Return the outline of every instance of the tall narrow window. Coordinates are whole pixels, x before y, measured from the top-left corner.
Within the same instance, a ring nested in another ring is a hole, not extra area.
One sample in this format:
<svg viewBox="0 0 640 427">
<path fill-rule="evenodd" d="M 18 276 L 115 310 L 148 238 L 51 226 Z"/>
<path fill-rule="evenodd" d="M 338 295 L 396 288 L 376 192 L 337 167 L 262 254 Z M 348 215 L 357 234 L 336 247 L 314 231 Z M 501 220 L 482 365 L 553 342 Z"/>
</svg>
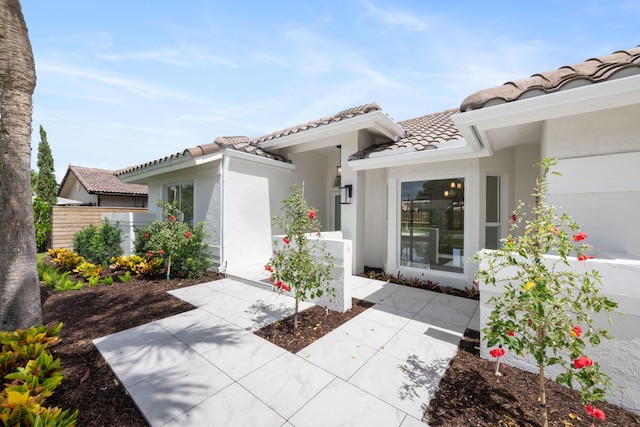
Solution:
<svg viewBox="0 0 640 427">
<path fill-rule="evenodd" d="M 400 264 L 404 266 L 462 273 L 464 262 L 464 178 L 406 182 L 401 183 L 401 197 Z"/>
<path fill-rule="evenodd" d="M 165 200 L 170 203 L 177 201 L 181 216 L 180 220 L 192 226 L 193 226 L 193 183 L 187 184 L 171 185 L 167 187 L 166 199 Z"/>
<path fill-rule="evenodd" d="M 500 209 L 501 211 L 500 198 L 501 191 L 500 186 L 500 176 L 486 176 L 486 215 L 485 238 L 485 249 L 496 249 L 500 246 L 501 232 L 501 220 Z"/>
</svg>

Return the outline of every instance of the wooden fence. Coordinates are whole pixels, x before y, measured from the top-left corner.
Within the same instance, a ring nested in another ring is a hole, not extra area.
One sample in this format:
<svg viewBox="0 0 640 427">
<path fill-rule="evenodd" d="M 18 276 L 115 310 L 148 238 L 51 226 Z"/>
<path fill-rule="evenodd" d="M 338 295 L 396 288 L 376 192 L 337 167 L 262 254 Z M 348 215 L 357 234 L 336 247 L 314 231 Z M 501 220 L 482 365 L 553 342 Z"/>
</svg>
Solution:
<svg viewBox="0 0 640 427">
<path fill-rule="evenodd" d="M 73 238 L 75 234 L 90 225 L 99 226 L 102 224 L 102 215 L 108 213 L 124 213 L 128 212 L 143 213 L 148 213 L 148 208 L 116 207 L 87 206 L 53 206 L 51 220 L 52 225 L 50 245 L 53 248 L 63 247 L 73 249 Z"/>
</svg>

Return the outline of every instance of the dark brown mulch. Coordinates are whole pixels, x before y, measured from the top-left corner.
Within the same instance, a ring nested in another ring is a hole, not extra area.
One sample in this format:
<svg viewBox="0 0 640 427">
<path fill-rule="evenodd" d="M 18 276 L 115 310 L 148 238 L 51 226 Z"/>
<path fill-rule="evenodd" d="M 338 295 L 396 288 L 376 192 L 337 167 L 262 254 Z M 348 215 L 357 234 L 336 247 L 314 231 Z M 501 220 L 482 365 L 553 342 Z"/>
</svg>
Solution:
<svg viewBox="0 0 640 427">
<path fill-rule="evenodd" d="M 64 322 L 61 334 L 62 341 L 51 349 L 54 356 L 60 358 L 66 379 L 47 400 L 47 405 L 79 410 L 77 426 L 147 426 L 146 422 L 123 387 L 92 343 L 94 339 L 192 309 L 191 305 L 168 294 L 168 290 L 189 286 L 198 283 L 218 279 L 216 274 L 210 273 L 199 279 L 172 278 L 169 282 L 160 277 L 155 280 L 133 279 L 125 284 L 117 281 L 112 285 L 61 292 L 42 286 L 41 293 L 44 321 L 48 326 Z"/>
<path fill-rule="evenodd" d="M 79 409 L 78 426 L 147 426 L 139 411 L 90 340 L 192 309 L 191 305 L 169 295 L 165 291 L 217 279 L 216 275 L 210 274 L 199 280 L 173 278 L 168 283 L 161 278 L 154 280 L 138 280 L 76 291 L 59 292 L 42 287 L 43 312 L 46 324 L 50 325 L 65 322 L 61 334 L 63 341 L 51 349 L 55 356 L 60 357 L 66 378 L 53 395 L 47 399 L 47 405 Z M 432 426 L 535 426 L 537 378 L 514 368 L 502 367 L 504 377 L 494 377 L 494 363 L 480 359 L 473 349 L 479 342 L 471 338 L 463 341 L 461 347 L 441 383 L 439 389 L 428 410 L 429 421 Z M 551 426 L 588 426 L 590 422 L 576 395 L 551 381 L 548 388 L 549 398 L 548 405 L 553 415 Z M 309 336 L 321 330 L 329 331 L 354 316 L 356 311 L 364 308 L 362 303 L 357 303 L 348 315 L 328 316 L 322 308 L 301 316 L 303 334 L 286 339 L 303 347 L 317 338 Z M 607 413 L 607 421 L 597 426 L 640 426 L 640 418 L 612 405 L 598 405 Z M 278 337 L 283 337 L 286 321 L 280 321 Z M 580 418 L 571 420 L 570 412 Z"/>
<path fill-rule="evenodd" d="M 375 304 L 356 299 L 352 299 L 352 308 L 343 313 L 329 311 L 317 306 L 310 308 L 299 313 L 299 327 L 297 332 L 294 327 L 294 317 L 290 316 L 280 321 L 262 328 L 254 333 L 271 342 L 292 353 L 296 353 L 302 349 L 364 311 Z"/>
<path fill-rule="evenodd" d="M 501 377 L 495 375 L 495 361 L 486 360 L 479 358 L 479 332 L 467 330 L 459 346 L 458 351 L 440 384 L 436 394 L 431 401 L 425 416 L 431 426 L 450 426 L 454 427 L 481 426 L 538 426 L 539 409 L 538 396 L 539 387 L 537 375 L 504 365 L 500 366 Z M 580 401 L 579 393 L 547 379 L 546 384 L 549 425 L 566 427 L 590 426 L 593 420 L 586 412 Z M 640 426 L 640 417 L 611 404 L 599 402 L 596 406 L 606 413 L 606 421 L 597 421 L 596 426 Z"/>
</svg>

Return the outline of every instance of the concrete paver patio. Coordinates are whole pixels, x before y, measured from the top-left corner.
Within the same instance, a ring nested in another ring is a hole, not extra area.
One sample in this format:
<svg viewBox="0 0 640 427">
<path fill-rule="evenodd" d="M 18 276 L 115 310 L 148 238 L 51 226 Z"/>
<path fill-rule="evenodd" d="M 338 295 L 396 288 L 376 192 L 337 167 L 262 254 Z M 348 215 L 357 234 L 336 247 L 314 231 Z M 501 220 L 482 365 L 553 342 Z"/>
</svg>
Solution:
<svg viewBox="0 0 640 427">
<path fill-rule="evenodd" d="M 354 297 L 374 302 L 374 306 L 294 355 L 253 334 L 258 329 L 293 313 L 294 302 L 292 298 L 230 278 L 171 291 L 173 295 L 199 307 L 193 310 L 94 340 L 96 346 L 130 394 L 151 426 L 281 426 L 292 427 L 315 426 L 425 426 L 421 419 L 453 355 L 466 327 L 478 328 L 478 301 L 352 276 L 352 293 Z"/>
</svg>

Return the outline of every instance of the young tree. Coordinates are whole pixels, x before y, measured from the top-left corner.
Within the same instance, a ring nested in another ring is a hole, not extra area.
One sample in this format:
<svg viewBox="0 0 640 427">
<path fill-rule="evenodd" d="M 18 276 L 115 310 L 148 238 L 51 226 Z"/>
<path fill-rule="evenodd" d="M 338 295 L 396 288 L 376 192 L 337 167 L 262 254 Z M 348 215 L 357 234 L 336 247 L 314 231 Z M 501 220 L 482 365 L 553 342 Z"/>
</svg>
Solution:
<svg viewBox="0 0 640 427">
<path fill-rule="evenodd" d="M 0 265 L 0 330 L 14 330 L 18 328 L 25 328 L 42 323 L 42 317 L 32 205 L 30 177 L 32 101 L 36 80 L 34 58 L 19 0 L 0 0 L 0 88 L 0 126 L 2 130 L 2 149 L 0 153 L 0 162 L 2 169 L 0 183 Z"/>
<path fill-rule="evenodd" d="M 56 181 L 53 156 L 47 139 L 47 134 L 41 124 L 40 127 L 40 132 L 41 140 L 38 146 L 38 160 L 37 158 L 38 174 L 36 188 L 36 196 L 47 203 L 51 206 L 55 205 L 57 202 L 58 185 Z"/>
<path fill-rule="evenodd" d="M 326 245 L 321 241 L 315 241 L 311 244 L 307 235 L 311 233 L 316 233 L 320 236 L 320 223 L 316 216 L 316 210 L 308 206 L 301 190 L 295 184 L 291 184 L 289 197 L 283 201 L 283 214 L 273 219 L 274 224 L 281 226 L 285 229 L 285 235 L 281 242 L 277 240 L 275 244 L 274 254 L 264 269 L 272 274 L 270 280 L 279 291 L 293 291 L 295 298 L 294 329 L 298 329 L 298 314 L 300 301 L 320 297 L 326 292 L 330 295 L 334 295 L 336 291 L 327 284 L 332 280 L 333 257 L 326 250 Z"/>
<path fill-rule="evenodd" d="M 606 392 L 612 388 L 611 380 L 600 369 L 600 365 L 586 355 L 586 341 L 596 347 L 602 338 L 611 338 L 606 329 L 596 329 L 590 313 L 604 312 L 608 315 L 618 304 L 599 294 L 601 283 L 598 271 L 585 269 L 575 270 L 567 258 L 573 255 L 581 262 L 587 263 L 591 256 L 585 254 L 592 247 L 584 242 L 587 236 L 568 214 L 557 215 L 556 207 L 546 204 L 547 180 L 550 169 L 558 161 L 546 159 L 540 165 L 542 169 L 533 194 L 536 202 L 527 213 L 522 202 L 511 218 L 511 228 L 513 232 L 524 222 L 524 234 L 516 236 L 509 234 L 503 247 L 495 251 L 476 255 L 476 262 L 483 262 L 477 274 L 477 280 L 491 284 L 504 283 L 504 293 L 489 300 L 494 306 L 483 334 L 490 347 L 499 345 L 489 353 L 496 358 L 505 355 L 505 346 L 520 356 L 531 355 L 538 365 L 539 379 L 540 420 L 543 427 L 548 427 L 545 382 L 545 367 L 559 364 L 564 370 L 555 380 L 570 387 L 575 380 L 581 387 L 581 398 L 587 413 L 595 419 L 604 419 L 604 413 L 593 406 L 593 402 L 604 400 Z M 546 262 L 544 255 L 554 254 L 558 257 Z"/>
</svg>

